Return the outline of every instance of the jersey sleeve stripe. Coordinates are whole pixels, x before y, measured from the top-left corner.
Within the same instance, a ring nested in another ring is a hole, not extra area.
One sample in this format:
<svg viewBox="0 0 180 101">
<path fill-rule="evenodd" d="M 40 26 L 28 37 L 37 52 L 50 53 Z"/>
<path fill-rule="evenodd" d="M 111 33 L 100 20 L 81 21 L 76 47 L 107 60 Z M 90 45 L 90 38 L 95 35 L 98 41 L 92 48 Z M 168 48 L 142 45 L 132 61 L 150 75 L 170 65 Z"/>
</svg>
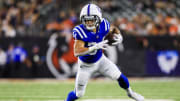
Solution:
<svg viewBox="0 0 180 101">
<path fill-rule="evenodd" d="M 73 31 L 73 37 L 77 36 L 75 34 L 76 31 Z"/>
<path fill-rule="evenodd" d="M 84 35 L 86 39 L 87 37 L 87 36 L 84 31 L 81 27 L 77 26 L 83 34 L 83 37 Z"/>
<path fill-rule="evenodd" d="M 105 27 L 105 31 L 107 31 L 107 24 L 105 19 L 103 19 L 104 21 Z"/>
<path fill-rule="evenodd" d="M 74 30 L 78 33 L 81 38 L 83 38 L 83 37 L 80 32 L 77 28 L 74 28 Z"/>
<path fill-rule="evenodd" d="M 106 28 L 110 29 L 110 23 L 108 23 L 108 27 Z"/>
</svg>

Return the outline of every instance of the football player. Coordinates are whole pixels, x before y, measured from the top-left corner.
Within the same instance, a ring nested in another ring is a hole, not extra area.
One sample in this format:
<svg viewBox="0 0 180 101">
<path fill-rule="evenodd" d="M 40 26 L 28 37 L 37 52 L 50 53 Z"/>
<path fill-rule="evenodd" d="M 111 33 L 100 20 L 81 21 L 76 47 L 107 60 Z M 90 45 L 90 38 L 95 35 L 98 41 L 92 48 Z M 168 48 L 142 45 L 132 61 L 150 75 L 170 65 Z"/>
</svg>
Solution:
<svg viewBox="0 0 180 101">
<path fill-rule="evenodd" d="M 139 94 L 134 92 L 131 88 L 129 84 L 129 82 L 126 76 L 121 73 L 121 72 L 116 65 L 109 60 L 103 53 L 103 49 L 106 49 L 108 41 L 104 39 L 106 35 L 110 32 L 114 30 L 114 27 L 110 27 L 110 23 L 104 18 L 103 19 L 101 11 L 100 9 L 97 5 L 93 4 L 86 4 L 82 9 L 80 15 L 80 20 L 82 23 L 74 28 L 73 31 L 73 36 L 75 40 L 74 47 L 74 55 L 78 57 L 78 71 L 76 77 L 75 86 L 75 90 L 70 92 L 69 93 L 66 99 L 66 101 L 74 101 L 84 95 L 85 91 L 88 81 L 94 72 L 99 72 L 108 77 L 115 80 L 119 83 L 120 87 L 124 89 L 129 97 L 136 100 L 137 101 L 144 101 L 144 97 Z M 122 38 L 121 34 L 116 34 L 114 38 L 115 41 L 111 44 L 116 45 L 122 42 Z"/>
</svg>

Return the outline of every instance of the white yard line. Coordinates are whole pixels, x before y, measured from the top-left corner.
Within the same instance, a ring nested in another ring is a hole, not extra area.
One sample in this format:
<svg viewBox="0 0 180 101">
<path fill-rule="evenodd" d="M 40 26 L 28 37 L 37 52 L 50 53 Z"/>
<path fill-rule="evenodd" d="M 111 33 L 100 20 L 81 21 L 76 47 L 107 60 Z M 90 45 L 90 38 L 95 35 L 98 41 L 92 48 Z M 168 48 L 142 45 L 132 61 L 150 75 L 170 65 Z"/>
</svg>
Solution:
<svg viewBox="0 0 180 101">
<path fill-rule="evenodd" d="M 25 96 L 12 96 L 14 95 L 10 96 L 1 96 L 0 94 L 0 101 L 1 101 L 1 98 L 18 98 L 16 97 L 21 98 L 35 98 L 36 99 L 41 98 L 54 99 L 58 99 L 62 97 L 59 96 L 38 96 L 40 95 L 34 96 L 29 96 L 31 95 L 27 96 L 29 95 Z"/>
<path fill-rule="evenodd" d="M 85 99 L 83 100 L 79 100 L 82 101 L 135 101 L 131 99 Z M 175 100 L 169 99 L 145 99 L 145 101 L 173 101 Z M 48 100 L 40 99 L 42 100 L 34 99 L 32 100 L 21 100 L 24 101 L 65 101 L 63 100 Z M 3 99 L 5 100 L 1 99 L 0 101 L 22 101 L 20 100 L 11 100 Z"/>
<path fill-rule="evenodd" d="M 133 101 L 135 100 L 127 99 L 88 99 L 84 100 L 81 101 Z M 167 99 L 145 99 L 145 101 L 173 101 L 175 100 Z"/>
<path fill-rule="evenodd" d="M 63 100 L 46 100 L 42 99 L 40 100 L 34 99 L 36 100 L 32 99 L 34 100 L 23 100 L 25 99 L 21 100 L 22 99 L 18 100 L 12 100 L 14 99 L 10 100 L 4 99 L 0 99 L 0 101 L 65 101 Z"/>
</svg>

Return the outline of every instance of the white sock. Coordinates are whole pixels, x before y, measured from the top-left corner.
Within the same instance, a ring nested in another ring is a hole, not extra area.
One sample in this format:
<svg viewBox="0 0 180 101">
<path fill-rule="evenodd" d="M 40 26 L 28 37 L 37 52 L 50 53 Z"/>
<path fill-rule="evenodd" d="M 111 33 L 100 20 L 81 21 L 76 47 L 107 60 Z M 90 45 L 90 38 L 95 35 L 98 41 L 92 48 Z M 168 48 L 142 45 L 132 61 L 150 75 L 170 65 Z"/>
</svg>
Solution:
<svg viewBox="0 0 180 101">
<path fill-rule="evenodd" d="M 130 86 L 129 88 L 126 89 L 128 90 L 126 90 L 128 94 L 131 94 L 133 92 Z"/>
</svg>

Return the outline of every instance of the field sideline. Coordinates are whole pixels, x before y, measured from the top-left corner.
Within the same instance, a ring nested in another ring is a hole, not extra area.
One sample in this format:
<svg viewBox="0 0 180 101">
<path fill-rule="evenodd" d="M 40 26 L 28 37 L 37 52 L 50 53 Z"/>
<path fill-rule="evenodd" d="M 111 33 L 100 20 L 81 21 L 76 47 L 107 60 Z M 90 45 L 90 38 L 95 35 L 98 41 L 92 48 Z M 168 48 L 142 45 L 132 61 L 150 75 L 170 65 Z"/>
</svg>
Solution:
<svg viewBox="0 0 180 101">
<path fill-rule="evenodd" d="M 68 92 L 74 89 L 74 80 L 64 80 L 44 79 L 26 80 L 16 79 L 0 79 L 0 101 L 63 101 L 65 98 Z M 168 101 L 180 101 L 180 79 L 178 78 L 144 78 L 130 78 L 131 85 L 133 89 L 139 93 L 140 93 L 145 96 L 146 99 L 153 99 L 152 101 L 159 101 L 156 99 L 165 99 Z M 118 87 L 118 85 L 115 81 L 109 80 L 99 79 L 101 80 L 90 80 L 84 97 L 77 101 L 101 101 L 97 99 L 108 99 L 111 101 L 110 99 L 115 99 L 118 101 L 134 101 L 129 99 L 126 95 L 125 91 Z M 144 100 L 146 101 L 150 101 L 151 100 Z M 95 100 L 90 100 L 90 99 L 94 99 Z M 163 100 L 158 100 L 161 101 Z"/>
</svg>

